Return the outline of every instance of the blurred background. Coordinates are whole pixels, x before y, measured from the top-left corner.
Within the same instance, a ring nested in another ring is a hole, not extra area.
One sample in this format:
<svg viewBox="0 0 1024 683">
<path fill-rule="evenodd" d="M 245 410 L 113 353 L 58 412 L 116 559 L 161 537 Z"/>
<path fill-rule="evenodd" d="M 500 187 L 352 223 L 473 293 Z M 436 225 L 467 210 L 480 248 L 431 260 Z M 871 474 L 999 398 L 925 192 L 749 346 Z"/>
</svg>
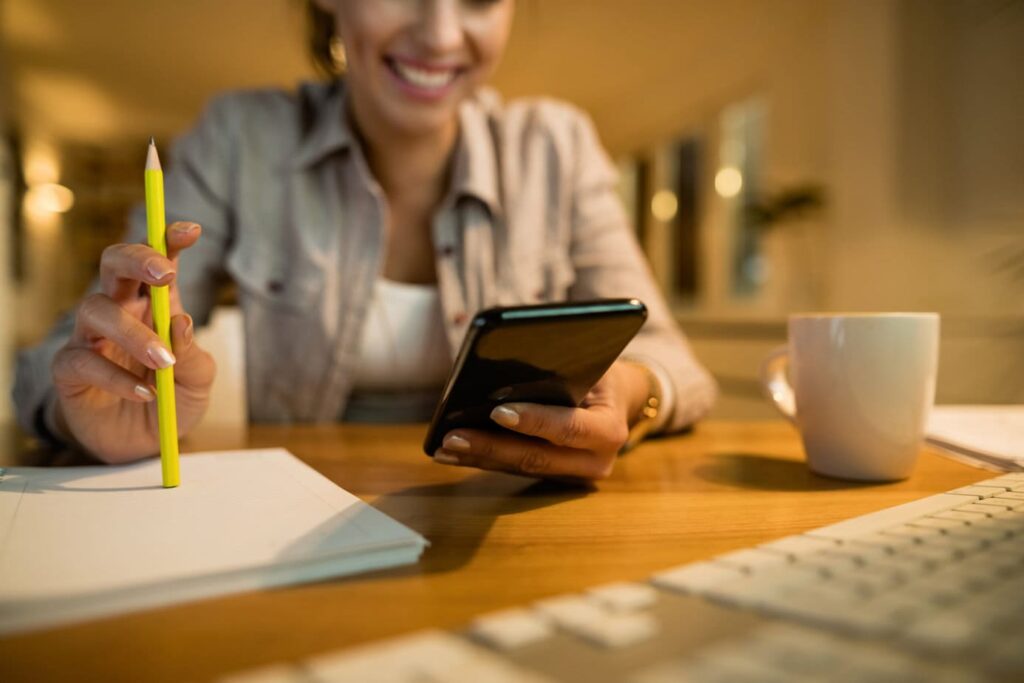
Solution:
<svg viewBox="0 0 1024 683">
<path fill-rule="evenodd" d="M 622 192 L 652 266 L 684 329 L 723 387 L 717 417 L 773 416 L 756 380 L 761 357 L 785 339 L 786 314 L 806 310 L 929 310 L 943 315 L 940 402 L 1024 402 L 1024 84 L 1024 0 L 520 0 L 510 47 L 493 84 L 507 97 L 542 94 L 566 99 L 589 111 L 620 169 Z M 0 386 L 10 386 L 14 352 L 40 339 L 59 313 L 73 305 L 95 272 L 103 247 L 120 239 L 129 207 L 142 199 L 142 163 L 150 134 L 164 146 L 193 122 L 210 96 L 226 89 L 272 85 L 290 87 L 315 75 L 304 51 L 304 5 L 299 0 L 0 0 Z M 6 388 L 0 398 L 0 420 L 12 415 Z"/>
</svg>

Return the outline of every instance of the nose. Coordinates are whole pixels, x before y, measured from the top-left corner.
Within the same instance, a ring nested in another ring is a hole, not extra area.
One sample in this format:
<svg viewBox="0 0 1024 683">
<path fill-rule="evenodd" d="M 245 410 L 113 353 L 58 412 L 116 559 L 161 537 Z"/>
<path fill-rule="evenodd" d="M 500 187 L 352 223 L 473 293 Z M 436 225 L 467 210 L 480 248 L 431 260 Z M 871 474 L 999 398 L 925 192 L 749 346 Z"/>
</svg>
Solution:
<svg viewBox="0 0 1024 683">
<path fill-rule="evenodd" d="M 419 37 L 426 48 L 435 53 L 441 54 L 454 51 L 460 48 L 463 42 L 463 31 L 460 4 L 461 0 L 423 0 L 423 13 L 420 25 Z"/>
</svg>

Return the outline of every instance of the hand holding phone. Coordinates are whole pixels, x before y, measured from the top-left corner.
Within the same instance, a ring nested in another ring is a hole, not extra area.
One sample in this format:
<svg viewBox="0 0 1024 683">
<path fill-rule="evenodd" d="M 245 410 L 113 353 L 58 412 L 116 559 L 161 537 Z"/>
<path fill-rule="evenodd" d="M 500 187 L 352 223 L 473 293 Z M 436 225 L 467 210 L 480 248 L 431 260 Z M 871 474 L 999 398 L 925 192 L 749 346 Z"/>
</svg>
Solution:
<svg viewBox="0 0 1024 683">
<path fill-rule="evenodd" d="M 500 309 L 493 309 L 477 314 L 463 344 L 424 443 L 424 450 L 439 461 L 534 475 L 595 479 L 605 477 L 628 433 L 629 399 L 639 385 L 646 386 L 646 377 L 640 369 L 615 361 L 646 319 L 646 308 L 637 300 L 604 300 L 598 301 Z"/>
</svg>

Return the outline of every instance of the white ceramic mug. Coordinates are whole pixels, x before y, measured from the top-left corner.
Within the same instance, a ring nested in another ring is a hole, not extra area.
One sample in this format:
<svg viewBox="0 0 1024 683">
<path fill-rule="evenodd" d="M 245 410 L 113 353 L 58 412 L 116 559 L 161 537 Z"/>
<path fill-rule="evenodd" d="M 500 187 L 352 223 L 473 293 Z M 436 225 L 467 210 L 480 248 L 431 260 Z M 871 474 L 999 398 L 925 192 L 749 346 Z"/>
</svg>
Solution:
<svg viewBox="0 0 1024 683">
<path fill-rule="evenodd" d="M 939 345 L 939 315 L 934 313 L 866 313 L 862 314 L 800 314 L 788 318 L 788 345 L 774 351 L 762 365 L 762 383 L 775 406 L 799 428 L 810 468 L 817 473 L 838 478 L 871 481 L 901 480 L 910 474 L 921 447 L 928 414 L 934 401 Z M 787 367 L 792 383 L 787 379 Z"/>
</svg>

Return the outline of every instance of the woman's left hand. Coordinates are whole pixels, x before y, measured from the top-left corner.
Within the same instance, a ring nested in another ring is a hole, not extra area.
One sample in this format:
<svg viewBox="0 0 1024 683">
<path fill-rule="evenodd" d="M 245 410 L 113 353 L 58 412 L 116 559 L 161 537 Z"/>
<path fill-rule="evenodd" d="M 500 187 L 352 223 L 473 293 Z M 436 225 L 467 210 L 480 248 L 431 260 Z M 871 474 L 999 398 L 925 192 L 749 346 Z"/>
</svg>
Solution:
<svg viewBox="0 0 1024 683">
<path fill-rule="evenodd" d="M 522 403 L 509 403 L 495 408 L 490 415 L 494 421 L 514 433 L 464 429 L 453 430 L 445 436 L 442 447 L 434 454 L 437 463 L 501 471 L 536 477 L 581 480 L 599 480 L 610 476 L 619 452 L 628 438 L 630 417 L 638 413 L 646 397 L 648 386 L 644 370 L 629 362 L 615 363 L 591 390 L 579 408 Z"/>
</svg>

